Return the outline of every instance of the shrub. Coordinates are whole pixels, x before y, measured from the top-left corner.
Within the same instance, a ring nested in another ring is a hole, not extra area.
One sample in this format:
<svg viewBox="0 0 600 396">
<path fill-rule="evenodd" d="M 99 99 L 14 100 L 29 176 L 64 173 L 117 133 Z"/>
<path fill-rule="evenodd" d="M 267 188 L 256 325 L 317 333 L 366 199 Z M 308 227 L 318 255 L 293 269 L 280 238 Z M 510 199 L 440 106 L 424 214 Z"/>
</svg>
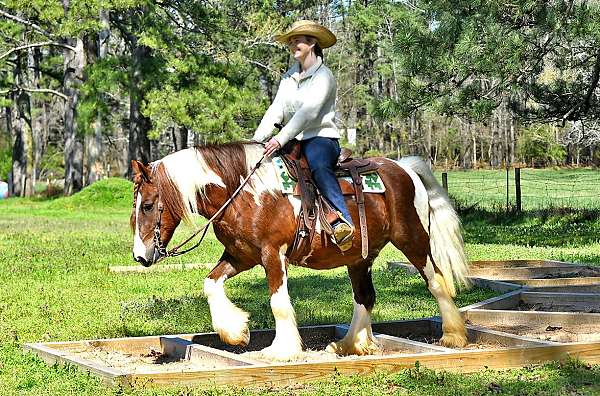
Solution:
<svg viewBox="0 0 600 396">
<path fill-rule="evenodd" d="M 557 143 L 551 125 L 534 124 L 522 130 L 521 135 L 518 141 L 517 153 L 522 158 L 525 163 L 530 164 L 532 163 L 537 166 L 554 165 L 562 163 L 564 161 L 566 153 L 565 149 Z"/>
</svg>

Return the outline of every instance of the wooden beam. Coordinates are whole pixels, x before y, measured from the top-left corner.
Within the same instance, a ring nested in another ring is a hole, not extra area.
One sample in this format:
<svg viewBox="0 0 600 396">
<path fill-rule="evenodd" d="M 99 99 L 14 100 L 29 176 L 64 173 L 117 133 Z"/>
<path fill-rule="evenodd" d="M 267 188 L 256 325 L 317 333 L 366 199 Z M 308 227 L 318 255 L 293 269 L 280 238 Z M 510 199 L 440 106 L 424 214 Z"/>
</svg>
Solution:
<svg viewBox="0 0 600 396">
<path fill-rule="evenodd" d="M 557 286 L 589 285 L 598 285 L 600 281 L 599 277 L 579 277 L 577 278 L 565 278 L 543 279 L 510 279 L 509 282 L 519 284 L 534 288 L 534 287 Z"/>
<path fill-rule="evenodd" d="M 158 264 L 150 267 L 146 267 L 139 265 L 113 266 L 109 267 L 109 271 L 113 273 L 149 273 L 162 272 L 184 270 L 206 269 L 210 269 L 216 265 L 213 263 L 189 263 L 185 264 Z"/>
<path fill-rule="evenodd" d="M 481 326 L 492 325 L 512 325 L 516 326 L 525 325 L 545 324 L 554 326 L 559 325 L 597 325 L 600 332 L 600 313 L 584 313 L 525 311 L 497 310 L 477 309 L 473 309 L 464 313 L 465 319 Z"/>
<path fill-rule="evenodd" d="M 581 270 L 585 270 L 587 266 L 571 266 L 573 267 L 557 266 L 555 267 L 549 266 L 543 267 L 531 267 L 509 268 L 472 268 L 469 274 L 470 276 L 488 279 L 506 280 L 509 281 L 512 279 L 522 279 L 541 278 L 545 276 L 576 273 Z M 598 283 L 600 283 L 600 276 L 598 279 Z"/>
<path fill-rule="evenodd" d="M 479 308 L 492 309 L 506 309 L 515 307 L 518 305 L 522 291 L 520 290 L 515 290 L 505 294 L 487 299 L 483 301 L 475 303 L 465 307 L 460 308 L 459 311 L 463 313 L 470 310 Z"/>
<path fill-rule="evenodd" d="M 210 384 L 244 386 L 262 384 L 279 386 L 320 379 L 331 374 L 349 375 L 354 374 L 366 374 L 383 371 L 389 373 L 412 367 L 418 362 L 423 367 L 463 372 L 470 372 L 487 369 L 500 369 L 513 368 L 550 361 L 577 358 L 590 363 L 600 363 L 600 342 L 594 343 L 577 343 L 561 345 L 551 345 L 508 348 L 493 350 L 470 350 L 457 352 L 416 354 L 396 356 L 373 357 L 371 356 L 348 360 L 339 360 L 327 362 L 271 365 L 267 368 L 250 366 L 229 368 L 225 370 L 204 371 L 175 373 L 156 373 L 130 374 L 126 376 L 131 385 L 156 386 L 170 385 L 187 386 L 202 384 Z"/>
<path fill-rule="evenodd" d="M 575 265 L 572 263 L 549 260 L 529 260 L 526 259 L 522 260 L 478 260 L 470 262 L 470 268 L 509 268 L 532 267 L 555 267 L 559 266 L 564 267 L 569 267 Z"/>
<path fill-rule="evenodd" d="M 539 303 L 557 305 L 580 305 L 593 306 L 600 310 L 600 294 L 586 293 L 551 293 L 545 292 L 525 291 L 521 293 L 520 299 L 525 303 L 532 304 Z"/>
<path fill-rule="evenodd" d="M 572 285 L 562 286 L 564 285 L 558 286 L 546 286 L 531 288 L 527 289 L 533 291 L 546 292 L 557 292 L 568 293 L 572 292 L 577 293 L 591 293 L 600 294 L 600 283 L 595 285 Z"/>
<path fill-rule="evenodd" d="M 74 364 L 100 378 L 102 382 L 108 385 L 124 385 L 128 383 L 124 372 L 113 368 L 101 366 L 95 363 L 81 359 L 65 351 L 56 350 L 41 343 L 28 343 L 23 346 L 24 352 L 30 352 L 36 355 L 49 365 L 57 365 Z"/>
<path fill-rule="evenodd" d="M 495 280 L 486 279 L 477 277 L 473 277 L 469 276 L 468 278 L 471 282 L 474 285 L 481 288 L 485 288 L 493 290 L 499 292 L 503 293 L 507 293 L 515 290 L 523 288 L 523 286 L 519 284 L 512 283 Z"/>
</svg>

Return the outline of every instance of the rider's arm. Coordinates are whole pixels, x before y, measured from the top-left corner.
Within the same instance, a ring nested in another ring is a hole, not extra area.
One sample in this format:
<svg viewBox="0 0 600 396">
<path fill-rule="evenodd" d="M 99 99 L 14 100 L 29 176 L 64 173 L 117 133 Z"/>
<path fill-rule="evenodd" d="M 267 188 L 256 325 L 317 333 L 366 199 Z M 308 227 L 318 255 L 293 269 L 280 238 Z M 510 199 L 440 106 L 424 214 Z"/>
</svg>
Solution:
<svg viewBox="0 0 600 396">
<path fill-rule="evenodd" d="M 304 100 L 301 106 L 289 121 L 278 134 L 274 137 L 282 146 L 308 127 L 323 118 L 323 111 L 325 106 L 334 107 L 330 102 L 335 102 L 336 88 L 336 81 L 329 70 L 314 74 L 307 91 L 303 96 Z"/>
</svg>

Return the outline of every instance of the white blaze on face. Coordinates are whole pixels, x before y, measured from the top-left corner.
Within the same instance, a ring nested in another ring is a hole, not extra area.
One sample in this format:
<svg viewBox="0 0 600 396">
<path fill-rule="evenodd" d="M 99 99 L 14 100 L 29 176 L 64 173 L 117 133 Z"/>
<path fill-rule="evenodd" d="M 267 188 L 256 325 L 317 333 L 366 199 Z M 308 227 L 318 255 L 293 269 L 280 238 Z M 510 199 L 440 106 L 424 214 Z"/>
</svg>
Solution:
<svg viewBox="0 0 600 396">
<path fill-rule="evenodd" d="M 146 259 L 147 248 L 141 238 L 140 233 L 139 226 L 138 221 L 139 223 L 139 216 L 142 200 L 141 193 L 138 193 L 136 200 L 136 213 L 134 239 L 133 253 L 135 258 L 142 257 Z"/>
</svg>

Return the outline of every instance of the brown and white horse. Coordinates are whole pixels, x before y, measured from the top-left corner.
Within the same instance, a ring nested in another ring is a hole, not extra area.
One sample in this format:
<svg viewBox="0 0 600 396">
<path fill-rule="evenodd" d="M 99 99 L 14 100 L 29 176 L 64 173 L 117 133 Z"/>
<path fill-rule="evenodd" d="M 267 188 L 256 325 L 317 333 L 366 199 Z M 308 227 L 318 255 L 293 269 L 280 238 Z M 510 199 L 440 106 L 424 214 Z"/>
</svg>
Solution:
<svg viewBox="0 0 600 396">
<path fill-rule="evenodd" d="M 466 333 L 463 321 L 453 301 L 456 281 L 464 284 L 468 270 L 458 218 L 447 196 L 425 163 L 418 158 L 412 157 L 397 162 L 384 158 L 375 159 L 380 164 L 379 173 L 386 187 L 386 193 L 365 195 L 368 224 L 369 252 L 367 259 L 361 258 L 360 229 L 355 236 L 353 248 L 342 254 L 337 247 L 317 232 L 308 255 L 295 264 L 314 269 L 329 269 L 345 265 L 348 270 L 354 297 L 354 312 L 349 330 L 343 339 L 329 345 L 328 350 L 341 354 L 370 354 L 378 348 L 372 333 L 370 314 L 375 302 L 375 293 L 371 275 L 371 266 L 381 249 L 389 242 L 399 249 L 419 271 L 439 306 L 443 324 L 442 345 L 460 347 L 466 344 Z M 271 346 L 263 350 L 264 355 L 277 359 L 289 359 L 302 351 L 302 342 L 297 329 L 295 313 L 288 296 L 286 251 L 293 241 L 297 216 L 301 206 L 298 198 L 281 194 L 274 163 L 267 158 L 242 191 L 213 223 L 215 235 L 226 248 L 218 263 L 205 279 L 204 292 L 208 300 L 214 329 L 226 343 L 243 346 L 249 342 L 248 314 L 233 304 L 225 294 L 224 281 L 259 264 L 264 267 L 270 293 L 270 303 L 276 323 L 276 336 Z M 134 160 L 135 203 L 131 219 L 134 236 L 133 257 L 147 267 L 162 257 L 154 238 L 154 227 L 160 223 L 160 244 L 167 246 L 178 224 L 196 214 L 209 218 L 224 204 L 262 155 L 262 145 L 248 143 L 233 143 L 184 149 L 146 166 Z M 353 199 L 346 199 L 354 224 L 358 223 L 357 207 Z"/>
</svg>

